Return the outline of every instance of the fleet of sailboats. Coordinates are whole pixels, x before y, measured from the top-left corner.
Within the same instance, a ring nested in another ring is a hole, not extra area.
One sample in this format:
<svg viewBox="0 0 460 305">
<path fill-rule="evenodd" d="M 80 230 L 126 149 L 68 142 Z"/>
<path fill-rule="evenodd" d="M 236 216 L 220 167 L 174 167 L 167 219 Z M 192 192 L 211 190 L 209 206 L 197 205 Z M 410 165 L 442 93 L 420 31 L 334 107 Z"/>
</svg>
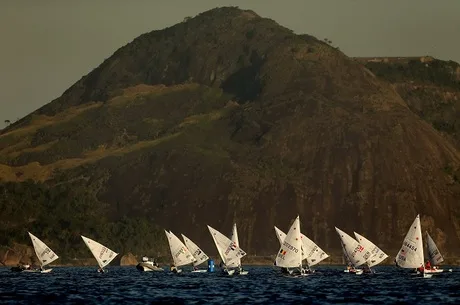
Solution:
<svg viewBox="0 0 460 305">
<path fill-rule="evenodd" d="M 275 226 L 275 231 L 280 247 L 276 255 L 274 265 L 281 269 L 282 273 L 289 276 L 302 277 L 315 272 L 310 268 L 330 256 L 307 236 L 301 233 L 300 219 L 298 215 L 292 223 L 287 234 Z M 414 274 L 429 278 L 434 275 L 445 271 L 437 267 L 444 259 L 430 234 L 426 231 L 426 254 L 424 250 L 421 230 L 420 215 L 417 215 L 406 235 L 395 259 L 396 266 L 412 270 Z M 347 268 L 344 272 L 353 274 L 374 273 L 371 268 L 381 263 L 387 259 L 388 255 L 376 245 L 361 234 L 354 232 L 354 238 L 335 226 L 342 248 L 344 257 L 347 263 Z M 247 253 L 240 248 L 237 226 L 234 222 L 230 238 L 208 225 L 207 226 L 221 259 L 221 268 L 223 273 L 227 275 L 245 275 L 249 273 L 242 266 L 241 260 Z M 183 272 L 179 267 L 189 265 L 193 266 L 193 273 L 207 272 L 207 269 L 199 269 L 198 266 L 209 260 L 209 256 L 195 243 L 182 233 L 183 243 L 173 232 L 165 230 L 173 261 L 170 271 L 177 273 Z M 44 267 L 60 258 L 45 243 L 28 231 L 37 258 L 40 266 L 38 269 L 26 265 L 10 268 L 15 271 L 50 273 L 52 269 Z M 91 238 L 80 236 L 95 258 L 99 266 L 98 272 L 106 272 L 105 268 L 119 254 Z M 151 263 L 159 270 L 163 270 L 155 263 Z M 426 264 L 424 254 L 428 255 Z"/>
</svg>

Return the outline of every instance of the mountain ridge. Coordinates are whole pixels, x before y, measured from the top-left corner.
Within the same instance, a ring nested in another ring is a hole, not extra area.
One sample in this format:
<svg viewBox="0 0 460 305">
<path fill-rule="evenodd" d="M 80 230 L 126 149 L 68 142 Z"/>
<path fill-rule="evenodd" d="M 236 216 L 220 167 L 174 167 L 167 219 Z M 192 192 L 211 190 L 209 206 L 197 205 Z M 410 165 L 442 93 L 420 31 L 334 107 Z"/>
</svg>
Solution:
<svg viewBox="0 0 460 305">
<path fill-rule="evenodd" d="M 422 224 L 439 244 L 441 252 L 455 255 L 460 242 L 459 214 L 459 183 L 455 179 L 460 159 L 456 145 L 414 111 L 391 82 L 367 64 L 363 65 L 310 35 L 298 35 L 268 19 L 234 8 L 222 8 L 209 11 L 170 28 L 144 34 L 118 50 L 98 67 L 69 88 L 62 96 L 0 133 L 0 176 L 2 189 L 0 199 L 2 220 L 8 220 L 8 228 L 0 231 L 0 244 L 9 244 L 14 239 L 24 240 L 21 234 L 34 228 L 51 239 L 50 229 L 61 232 L 55 243 L 66 246 L 67 253 L 74 254 L 84 250 L 70 246 L 82 232 L 88 231 L 127 252 L 168 253 L 162 228 L 193 233 L 190 237 L 208 251 L 213 245 L 204 225 L 208 224 L 225 233 L 237 221 L 242 247 L 249 253 L 272 254 L 279 246 L 273 232 L 273 224 L 286 229 L 295 215 L 300 214 L 305 233 L 329 253 L 340 253 L 340 244 L 333 228 L 337 226 L 348 232 L 358 231 L 389 251 L 396 251 L 417 212 L 422 214 Z M 23 206 L 25 210 L 16 214 L 11 209 L 12 205 Z M 28 207 L 38 216 L 30 216 Z"/>
</svg>

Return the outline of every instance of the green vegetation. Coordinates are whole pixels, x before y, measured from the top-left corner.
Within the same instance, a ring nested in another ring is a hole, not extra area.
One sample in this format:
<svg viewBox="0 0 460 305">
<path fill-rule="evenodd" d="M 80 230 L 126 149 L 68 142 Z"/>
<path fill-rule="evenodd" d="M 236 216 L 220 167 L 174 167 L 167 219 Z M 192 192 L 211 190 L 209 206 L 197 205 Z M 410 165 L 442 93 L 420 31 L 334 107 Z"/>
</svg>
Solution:
<svg viewBox="0 0 460 305">
<path fill-rule="evenodd" d="M 383 78 L 393 83 L 406 82 L 406 81 L 428 83 L 440 86 L 445 86 L 457 89 L 460 89 L 460 81 L 456 76 L 456 70 L 459 66 L 458 64 L 452 61 L 447 61 L 435 60 L 427 62 L 423 62 L 419 60 L 412 59 L 407 62 L 370 62 L 372 61 L 366 63 L 366 67 L 378 76 Z"/>
<path fill-rule="evenodd" d="M 17 242 L 30 245 L 30 241 L 27 231 L 31 232 L 46 242 L 65 261 L 75 257 L 92 257 L 79 236 L 84 235 L 106 244 L 111 248 L 123 254 L 131 251 L 139 255 L 146 253 L 157 256 L 165 251 L 165 241 L 163 231 L 150 222 L 147 216 L 129 218 L 125 216 L 115 217 L 108 206 L 96 198 L 94 186 L 98 182 L 84 183 L 80 180 L 73 183 L 65 183 L 52 186 L 31 181 L 16 183 L 0 183 L 0 220 L 2 224 L 0 231 L 0 244 L 7 245 Z"/>
<path fill-rule="evenodd" d="M 401 60 L 375 62 L 371 61 L 366 62 L 366 67 L 378 76 L 393 83 L 396 89 L 401 96 L 407 103 L 412 111 L 428 122 L 435 128 L 447 136 L 456 146 L 460 145 L 460 108 L 460 64 L 451 61 L 411 59 L 406 60 L 400 59 Z"/>
</svg>

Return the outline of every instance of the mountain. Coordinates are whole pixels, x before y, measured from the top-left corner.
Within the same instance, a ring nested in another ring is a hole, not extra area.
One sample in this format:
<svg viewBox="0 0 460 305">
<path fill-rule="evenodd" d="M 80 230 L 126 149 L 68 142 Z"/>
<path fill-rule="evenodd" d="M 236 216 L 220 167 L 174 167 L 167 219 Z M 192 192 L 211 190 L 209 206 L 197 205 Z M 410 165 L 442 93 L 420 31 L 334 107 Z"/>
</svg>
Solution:
<svg viewBox="0 0 460 305">
<path fill-rule="evenodd" d="M 34 232 L 65 258 L 90 254 L 79 239 L 80 233 L 99 240 L 118 252 L 169 256 L 163 228 L 184 233 L 213 255 L 217 255 L 206 224 L 230 235 L 232 223 L 237 222 L 242 249 L 253 255 L 272 255 L 279 248 L 272 226 L 286 228 L 299 213 L 303 232 L 331 254 L 340 256 L 341 246 L 334 230 L 334 225 L 350 233 L 356 231 L 371 239 L 389 254 L 396 253 L 416 214 L 420 212 L 424 231 L 428 229 L 445 256 L 456 257 L 460 244 L 460 186 L 457 177 L 460 155 L 452 135 L 443 134 L 432 122 L 415 110 L 414 102 L 401 93 L 401 89 L 367 64 L 348 57 L 337 49 L 309 35 L 297 35 L 272 20 L 260 17 L 251 11 L 228 7 L 211 10 L 166 29 L 143 34 L 118 50 L 99 66 L 64 92 L 62 96 L 6 128 L 0 133 L 0 217 L 3 225 L 0 229 L 0 244 L 28 243 L 26 230 Z"/>
</svg>

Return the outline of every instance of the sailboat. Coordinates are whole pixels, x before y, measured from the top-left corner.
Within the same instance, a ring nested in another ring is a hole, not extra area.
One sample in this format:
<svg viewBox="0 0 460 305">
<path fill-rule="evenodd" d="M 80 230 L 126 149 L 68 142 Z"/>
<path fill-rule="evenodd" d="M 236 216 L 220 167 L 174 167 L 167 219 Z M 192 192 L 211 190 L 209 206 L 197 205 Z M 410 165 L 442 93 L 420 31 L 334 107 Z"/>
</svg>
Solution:
<svg viewBox="0 0 460 305">
<path fill-rule="evenodd" d="M 310 268 L 323 260 L 330 256 L 324 252 L 319 246 L 306 236 L 301 233 L 302 247 L 302 260 L 306 260 L 307 266 L 306 271 L 312 273 L 315 271 Z M 286 236 L 286 234 L 275 226 L 275 231 L 280 244 L 281 246 Z"/>
<path fill-rule="evenodd" d="M 89 238 L 82 235 L 81 236 L 86 245 L 89 249 L 95 258 L 99 266 L 98 272 L 103 273 L 107 272 L 108 271 L 103 268 L 106 266 L 119 254 L 103 245 Z"/>
<path fill-rule="evenodd" d="M 298 276 L 304 276 L 308 275 L 305 270 L 302 266 L 302 245 L 300 229 L 300 221 L 299 216 L 297 216 L 284 239 L 279 251 L 276 257 L 275 265 L 282 268 L 283 272 L 287 271 L 289 275 Z M 295 268 L 295 270 L 291 270 L 288 268 Z"/>
<path fill-rule="evenodd" d="M 439 268 L 435 265 L 437 265 L 444 261 L 444 259 L 441 254 L 435 243 L 431 237 L 428 232 L 426 232 L 427 242 L 428 261 L 429 259 L 431 266 L 431 268 L 425 268 L 425 272 L 428 273 L 441 273 L 445 270 Z M 447 271 L 452 272 L 452 268 Z"/>
<path fill-rule="evenodd" d="M 182 235 L 183 239 L 186 247 L 188 248 L 195 260 L 193 263 L 194 270 L 192 272 L 196 273 L 197 272 L 207 272 L 207 270 L 205 269 L 199 269 L 196 267 L 209 259 L 209 258 L 206 254 L 206 253 L 201 250 L 197 245 L 183 234 Z"/>
<path fill-rule="evenodd" d="M 355 237 L 358 242 L 366 249 L 370 251 L 370 256 L 366 263 L 368 268 L 368 272 L 372 273 L 374 272 L 370 268 L 376 265 L 377 265 L 383 261 L 389 256 L 384 252 L 382 250 L 369 240 L 363 236 L 355 232 L 354 233 Z"/>
<path fill-rule="evenodd" d="M 358 275 L 363 273 L 363 269 L 355 269 L 367 261 L 371 255 L 370 251 L 369 251 L 362 245 L 356 240 L 346 233 L 336 227 L 335 229 L 340 238 L 341 243 L 343 252 L 348 264 L 347 268 L 344 272 L 357 274 Z"/>
<path fill-rule="evenodd" d="M 213 228 L 208 225 L 208 229 L 213 239 L 217 249 L 222 261 L 223 267 L 222 271 L 228 275 L 233 275 L 237 271 L 233 268 L 238 268 L 240 263 L 240 259 L 246 255 L 246 252 L 241 249 L 238 245 L 220 232 Z"/>
<path fill-rule="evenodd" d="M 422 270 L 421 274 L 422 274 L 424 278 L 429 278 L 433 275 L 424 271 L 424 258 L 422 237 L 420 219 L 419 215 L 417 215 L 411 226 L 408 231 L 405 237 L 401 248 L 396 257 L 395 261 L 397 266 L 403 268 L 417 269 Z"/>
<path fill-rule="evenodd" d="M 37 257 L 40 263 L 40 269 L 31 269 L 29 265 L 20 266 L 11 268 L 12 271 L 35 272 L 46 273 L 52 272 L 52 269 L 44 269 L 44 267 L 59 258 L 45 243 L 31 233 L 29 231 L 28 233 L 30 237 Z"/>
<path fill-rule="evenodd" d="M 178 273 L 183 272 L 178 267 L 190 264 L 196 261 L 196 260 L 193 256 L 188 249 L 177 236 L 170 231 L 165 231 L 169 244 L 174 263 L 171 267 L 171 272 Z"/>
<path fill-rule="evenodd" d="M 239 240 L 238 236 L 236 223 L 234 223 L 232 230 L 231 240 L 235 243 L 235 245 L 239 247 Z M 238 264 L 237 273 L 241 275 L 247 275 L 249 271 L 243 270 L 241 263 L 241 258 L 237 258 Z"/>
</svg>

